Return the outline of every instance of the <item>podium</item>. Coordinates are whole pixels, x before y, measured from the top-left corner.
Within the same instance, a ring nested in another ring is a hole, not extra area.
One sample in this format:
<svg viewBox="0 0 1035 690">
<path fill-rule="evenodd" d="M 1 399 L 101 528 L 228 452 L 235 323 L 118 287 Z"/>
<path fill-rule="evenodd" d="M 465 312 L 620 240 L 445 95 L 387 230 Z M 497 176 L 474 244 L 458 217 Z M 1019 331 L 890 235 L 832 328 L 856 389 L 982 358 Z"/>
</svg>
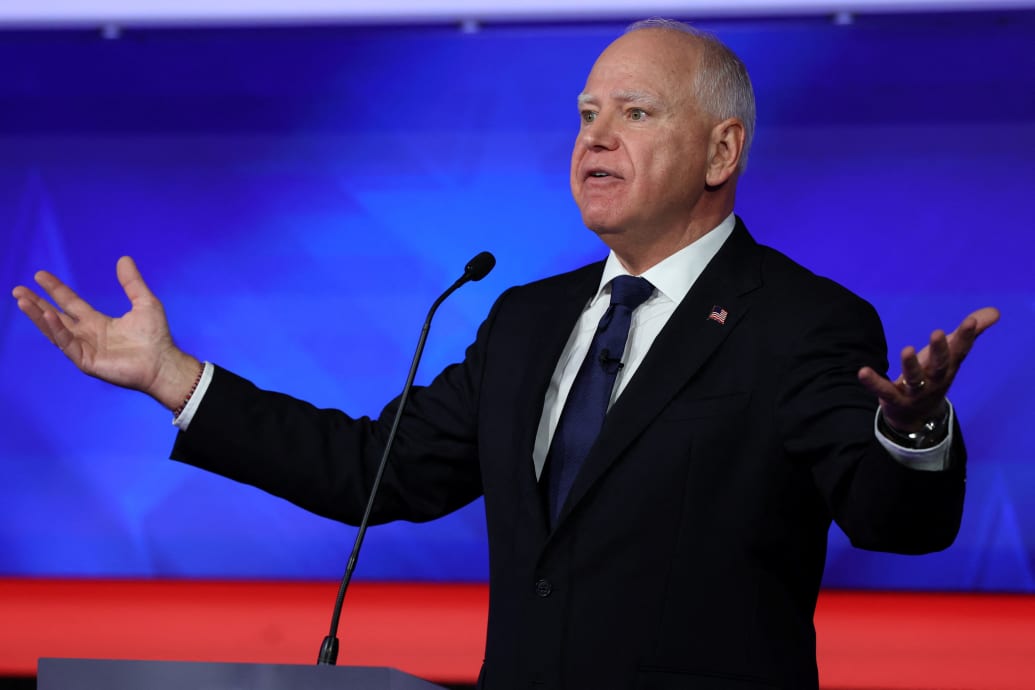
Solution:
<svg viewBox="0 0 1035 690">
<path fill-rule="evenodd" d="M 222 690 L 445 690 L 439 686 L 392 668 L 315 665 L 303 665 L 84 659 L 41 658 L 38 663 L 37 690 Z"/>
</svg>

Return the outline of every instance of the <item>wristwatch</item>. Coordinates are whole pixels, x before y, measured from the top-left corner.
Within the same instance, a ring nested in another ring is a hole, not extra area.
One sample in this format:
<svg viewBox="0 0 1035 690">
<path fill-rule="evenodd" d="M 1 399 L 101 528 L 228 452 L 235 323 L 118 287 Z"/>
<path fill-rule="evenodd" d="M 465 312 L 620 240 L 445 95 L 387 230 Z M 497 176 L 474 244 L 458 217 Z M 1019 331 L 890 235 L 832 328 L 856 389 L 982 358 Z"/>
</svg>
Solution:
<svg viewBox="0 0 1035 690">
<path fill-rule="evenodd" d="M 882 412 L 878 413 L 877 427 L 880 432 L 892 442 L 902 447 L 914 450 L 929 449 L 944 441 L 948 434 L 948 430 L 950 415 L 947 404 L 944 413 L 940 416 L 926 421 L 919 431 L 911 432 L 903 432 L 895 429 L 886 422 Z"/>
</svg>

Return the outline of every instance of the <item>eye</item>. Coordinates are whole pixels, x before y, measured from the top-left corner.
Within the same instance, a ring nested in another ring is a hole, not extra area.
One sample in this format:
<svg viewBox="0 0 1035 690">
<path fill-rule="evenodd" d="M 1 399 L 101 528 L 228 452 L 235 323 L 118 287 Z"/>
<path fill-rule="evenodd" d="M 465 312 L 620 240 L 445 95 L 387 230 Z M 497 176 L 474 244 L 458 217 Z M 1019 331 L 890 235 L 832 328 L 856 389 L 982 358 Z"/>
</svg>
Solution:
<svg viewBox="0 0 1035 690">
<path fill-rule="evenodd" d="M 597 116 L 597 112 L 590 110 L 584 110 L 580 112 L 581 116 L 582 122 L 587 124 L 594 122 Z"/>
<path fill-rule="evenodd" d="M 638 122 L 647 119 L 647 113 L 643 109 L 637 108 L 633 108 L 628 111 L 628 116 L 630 120 Z"/>
</svg>

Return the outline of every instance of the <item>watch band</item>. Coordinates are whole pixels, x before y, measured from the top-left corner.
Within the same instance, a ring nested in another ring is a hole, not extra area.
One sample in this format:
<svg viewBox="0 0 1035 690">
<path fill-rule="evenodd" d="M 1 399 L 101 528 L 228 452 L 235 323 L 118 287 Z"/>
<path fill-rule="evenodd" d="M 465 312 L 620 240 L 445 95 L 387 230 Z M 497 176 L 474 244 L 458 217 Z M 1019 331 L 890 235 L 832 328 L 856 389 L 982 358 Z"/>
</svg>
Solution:
<svg viewBox="0 0 1035 690">
<path fill-rule="evenodd" d="M 947 406 L 945 412 L 939 417 L 926 421 L 920 430 L 913 432 L 903 432 L 895 429 L 887 423 L 882 412 L 878 413 L 877 427 L 880 432 L 892 442 L 902 447 L 914 450 L 922 450 L 932 448 L 947 438 L 950 415 Z"/>
</svg>

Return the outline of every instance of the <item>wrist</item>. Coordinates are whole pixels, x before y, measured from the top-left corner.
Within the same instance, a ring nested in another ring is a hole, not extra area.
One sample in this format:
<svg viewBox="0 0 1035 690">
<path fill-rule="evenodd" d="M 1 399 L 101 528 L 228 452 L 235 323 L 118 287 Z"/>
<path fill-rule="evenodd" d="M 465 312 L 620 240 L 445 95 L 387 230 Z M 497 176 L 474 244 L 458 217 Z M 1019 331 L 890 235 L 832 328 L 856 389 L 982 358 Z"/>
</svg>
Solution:
<svg viewBox="0 0 1035 690">
<path fill-rule="evenodd" d="M 205 369 L 205 365 L 199 362 L 197 373 L 189 390 L 179 405 L 171 410 L 174 419 L 179 418 L 195 393 L 203 377 Z"/>
<path fill-rule="evenodd" d="M 177 415 L 183 408 L 196 388 L 205 367 L 198 359 L 176 349 L 161 367 L 148 394 L 164 407 Z"/>
<path fill-rule="evenodd" d="M 940 406 L 938 414 L 923 421 L 918 427 L 908 430 L 897 428 L 887 420 L 882 410 L 878 413 L 877 422 L 877 428 L 879 432 L 893 443 L 902 447 L 914 450 L 922 450 L 935 447 L 947 438 L 949 430 L 950 413 L 948 404 L 944 403 Z"/>
</svg>

